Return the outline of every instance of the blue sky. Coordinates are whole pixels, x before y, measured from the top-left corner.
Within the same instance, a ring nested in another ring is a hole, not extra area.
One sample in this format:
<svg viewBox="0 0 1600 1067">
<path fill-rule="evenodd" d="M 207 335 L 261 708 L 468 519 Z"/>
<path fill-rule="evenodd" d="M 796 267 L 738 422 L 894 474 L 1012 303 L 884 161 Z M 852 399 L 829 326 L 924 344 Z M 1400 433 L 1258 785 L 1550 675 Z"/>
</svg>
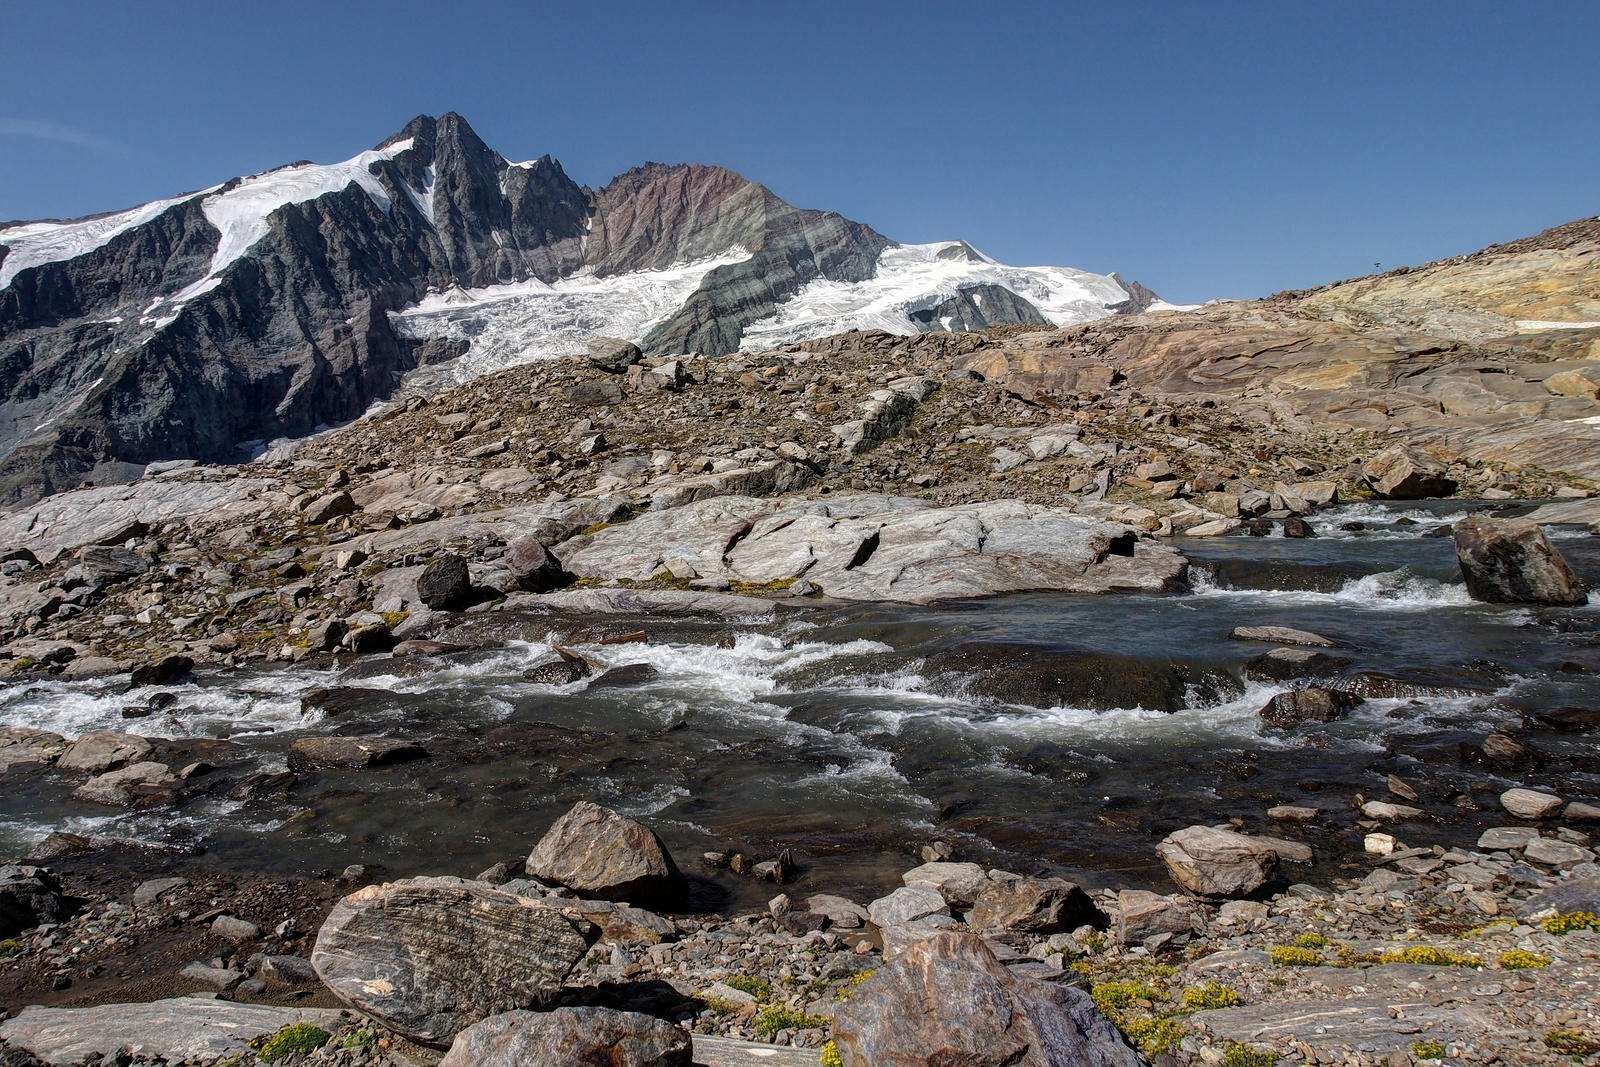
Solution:
<svg viewBox="0 0 1600 1067">
<path fill-rule="evenodd" d="M 59 0 L 50 4 L 5 3 L 0 21 L 9 44 L 0 110 L 0 219 L 65 217 L 118 208 L 300 159 L 334 162 L 373 145 L 419 113 L 461 112 L 493 148 L 516 160 L 552 153 L 579 182 L 595 185 L 644 160 L 725 164 L 801 206 L 837 210 L 904 242 L 964 238 L 1004 262 L 1065 264 L 1139 279 L 1172 300 L 1254 296 L 1471 250 L 1600 211 L 1600 93 L 1594 89 L 1592 52 L 1600 38 L 1600 3 L 1348 2 L 1051 4 L 910 2 L 712 3 L 269 3 Z"/>
</svg>

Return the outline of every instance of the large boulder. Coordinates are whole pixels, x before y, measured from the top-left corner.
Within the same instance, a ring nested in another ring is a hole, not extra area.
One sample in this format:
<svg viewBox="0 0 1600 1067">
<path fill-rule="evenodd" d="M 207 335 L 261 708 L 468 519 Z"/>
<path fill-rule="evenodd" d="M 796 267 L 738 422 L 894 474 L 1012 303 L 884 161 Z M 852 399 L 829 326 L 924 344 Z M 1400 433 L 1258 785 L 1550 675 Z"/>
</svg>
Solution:
<svg viewBox="0 0 1600 1067">
<path fill-rule="evenodd" d="M 94 731 L 83 735 L 69 746 L 57 761 L 57 766 L 65 770 L 84 771 L 97 774 L 129 764 L 141 761 L 153 751 L 150 742 L 139 736 L 111 731 Z"/>
<path fill-rule="evenodd" d="M 835 1013 L 833 1033 L 844 1067 L 1137 1067 L 1143 1062 L 1081 989 L 1011 975 L 978 936 L 944 931 L 910 946 L 861 985 Z"/>
<path fill-rule="evenodd" d="M 588 359 L 591 365 L 610 373 L 622 373 L 631 365 L 643 359 L 643 353 L 639 346 L 629 341 L 610 337 L 596 337 L 588 342 Z"/>
<path fill-rule="evenodd" d="M 584 895 L 643 904 L 652 903 L 669 906 L 681 903 L 687 897 L 687 883 L 663 843 L 646 827 L 611 810 L 583 800 L 556 821 L 531 852 L 525 865 L 529 876 L 560 884 Z"/>
<path fill-rule="evenodd" d="M 10 938 L 23 931 L 47 923 L 63 921 L 75 910 L 70 900 L 62 894 L 59 882 L 50 871 L 34 866 L 0 865 L 0 938 Z"/>
<path fill-rule="evenodd" d="M 692 1059 L 691 1036 L 682 1028 L 644 1014 L 593 1007 L 566 1007 L 547 1012 L 514 1011 L 490 1017 L 460 1032 L 438 1067 L 569 1067 L 592 1064 L 608 1067 L 689 1067 Z"/>
<path fill-rule="evenodd" d="M 454 878 L 414 878 L 363 888 L 336 903 L 318 934 L 311 962 L 321 980 L 341 999 L 415 1041 L 442 1048 L 467 1026 L 496 1014 L 532 1006 L 554 994 L 597 935 L 594 928 L 538 900 L 502 891 L 486 884 Z"/>
<path fill-rule="evenodd" d="M 1076 885 L 1059 878 L 1030 878 L 997 872 L 989 884 L 979 893 L 967 917 L 968 924 L 974 930 L 1044 933 L 1068 931 L 1084 925 L 1104 926 L 1106 920 L 1086 892 Z"/>
<path fill-rule="evenodd" d="M 1567 605 L 1584 604 L 1587 600 L 1587 589 L 1558 551 L 1552 547 L 1537 524 L 1526 520 L 1491 520 L 1469 515 L 1455 525 L 1454 534 L 1457 556 L 1471 598 L 1491 603 L 1525 603 Z"/>
<path fill-rule="evenodd" d="M 544 593 L 571 583 L 571 577 L 563 569 L 558 559 L 548 551 L 544 543 L 533 537 L 522 537 L 513 541 L 508 545 L 504 560 L 511 580 L 518 589 L 534 593 Z"/>
<path fill-rule="evenodd" d="M 1172 878 L 1184 890 L 1201 897 L 1243 897 L 1260 889 L 1277 870 L 1279 858 L 1278 842 L 1205 826 L 1191 826 L 1170 835 L 1157 846 L 1157 853 L 1165 863 Z"/>
<path fill-rule="evenodd" d="M 1456 483 L 1446 475 L 1445 469 L 1431 458 L 1403 447 L 1396 446 L 1383 450 L 1363 465 L 1363 474 L 1379 496 L 1390 499 L 1416 499 L 1451 496 L 1456 490 Z"/>
<path fill-rule="evenodd" d="M 1274 695 L 1259 711 L 1259 717 L 1274 726 L 1289 727 L 1308 722 L 1327 723 L 1342 719 L 1348 711 L 1365 702 L 1361 696 L 1341 690 L 1318 687 L 1310 687 Z"/>
<path fill-rule="evenodd" d="M 446 553 L 437 557 L 428 564 L 417 578 L 418 599 L 427 607 L 434 610 L 456 610 L 467 605 L 472 597 L 471 577 L 466 560 L 455 553 Z"/>
<path fill-rule="evenodd" d="M 195 663 L 191 657 L 179 654 L 173 654 L 135 666 L 130 675 L 130 688 L 173 684 L 188 676 L 193 670 Z"/>
</svg>

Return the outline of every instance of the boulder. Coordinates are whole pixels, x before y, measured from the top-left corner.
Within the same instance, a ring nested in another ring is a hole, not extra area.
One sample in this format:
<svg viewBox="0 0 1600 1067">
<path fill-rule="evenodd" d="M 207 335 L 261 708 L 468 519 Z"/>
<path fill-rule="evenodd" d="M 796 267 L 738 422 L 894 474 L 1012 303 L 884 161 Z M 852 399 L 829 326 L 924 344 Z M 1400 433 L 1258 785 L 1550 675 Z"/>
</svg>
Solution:
<svg viewBox="0 0 1600 1067">
<path fill-rule="evenodd" d="M 503 561 L 514 585 L 521 590 L 534 593 L 544 593 L 571 583 L 571 577 L 562 568 L 559 560 L 549 552 L 542 542 L 532 537 L 521 537 L 509 544 Z"/>
<path fill-rule="evenodd" d="M 635 903 L 680 904 L 687 895 L 687 883 L 660 839 L 646 827 L 611 810 L 582 800 L 556 822 L 530 853 L 525 866 L 529 876 L 558 883 L 583 895 Z"/>
<path fill-rule="evenodd" d="M 1196 917 L 1196 907 L 1193 901 L 1180 895 L 1162 895 L 1142 890 L 1123 890 L 1118 893 L 1118 901 L 1116 931 L 1119 941 L 1125 945 L 1135 945 L 1162 934 L 1170 935 L 1173 940 L 1180 943 L 1192 934 Z"/>
<path fill-rule="evenodd" d="M 978 936 L 943 931 L 910 946 L 863 983 L 835 1013 L 833 1033 L 844 1067 L 1139 1067 L 1143 1061 L 1081 989 L 1011 975 Z"/>
<path fill-rule="evenodd" d="M 54 763 L 69 747 L 63 736 L 51 732 L 11 726 L 0 726 L 0 775 L 13 766 Z"/>
<path fill-rule="evenodd" d="M 625 340 L 608 337 L 596 337 L 588 342 L 587 358 L 591 365 L 610 373 L 622 373 L 631 365 L 643 359 L 644 354 L 638 345 Z"/>
<path fill-rule="evenodd" d="M 1308 647 L 1334 647 L 1335 643 L 1330 639 L 1311 632 L 1288 627 L 1265 625 L 1263 626 L 1242 626 L 1234 628 L 1229 635 L 1231 639 L 1236 640 L 1264 642 L 1281 645 L 1292 645 Z"/>
<path fill-rule="evenodd" d="M 1308 648 L 1285 648 L 1271 649 L 1245 663 L 1244 672 L 1246 678 L 1259 681 L 1288 681 L 1294 679 L 1334 675 L 1354 663 L 1351 658 Z"/>
<path fill-rule="evenodd" d="M 1559 552 L 1552 547 L 1537 524 L 1522 519 L 1491 520 L 1469 515 L 1454 526 L 1457 557 L 1471 598 L 1492 603 L 1520 603 L 1572 605 L 1587 603 L 1587 589 Z"/>
<path fill-rule="evenodd" d="M 951 910 L 944 897 L 938 890 L 927 885 L 907 885 L 871 902 L 867 907 L 870 920 L 880 928 L 912 925 L 934 917 L 949 918 Z"/>
<path fill-rule="evenodd" d="M 938 891 L 948 905 L 961 909 L 970 908 L 989 882 L 989 877 L 983 868 L 974 863 L 942 862 L 930 862 L 906 872 L 901 877 L 906 887 L 925 886 Z"/>
<path fill-rule="evenodd" d="M 1349 692 L 1318 687 L 1312 687 L 1274 695 L 1258 713 L 1262 719 L 1274 726 L 1289 727 L 1308 722 L 1328 723 L 1343 718 L 1348 711 L 1364 702 L 1362 697 Z"/>
<path fill-rule="evenodd" d="M 1100 709 L 1138 708 L 1174 712 L 1188 706 L 1192 685 L 1199 680 L 1181 665 L 1164 658 L 1142 657 L 1106 651 L 1059 652 L 1035 646 L 1001 642 L 971 641 L 928 655 L 925 673 L 958 672 L 965 691 L 1011 703 L 1042 707 L 1086 707 Z"/>
<path fill-rule="evenodd" d="M 345 1002 L 420 1044 L 443 1047 L 467 1026 L 497 1014 L 531 1006 L 554 994 L 595 938 L 594 928 L 534 899 L 504 892 L 482 883 L 441 877 L 410 879 L 363 888 L 337 902 L 319 931 L 311 962 L 322 982 Z"/>
<path fill-rule="evenodd" d="M 1516 817 L 1531 820 L 1539 820 L 1555 814 L 1563 805 L 1562 797 L 1552 794 L 1520 787 L 1506 790 L 1499 798 L 1503 808 Z"/>
<path fill-rule="evenodd" d="M 465 559 L 455 553 L 444 553 L 432 560 L 417 578 L 418 599 L 427 607 L 434 610 L 457 610 L 470 602 L 472 595 L 472 584 L 468 565 Z"/>
<path fill-rule="evenodd" d="M 83 735 L 66 749 L 56 762 L 60 769 L 100 773 L 142 760 L 152 752 L 152 745 L 142 737 L 110 731 L 94 731 Z"/>
<path fill-rule="evenodd" d="M 487 1018 L 459 1033 L 438 1067 L 567 1067 L 592 1064 L 608 1067 L 691 1067 L 691 1037 L 685 1029 L 648 1015 L 596 1007 L 566 1007 L 547 1012 L 513 1011 Z"/>
<path fill-rule="evenodd" d="M 193 659 L 187 656 L 175 654 L 139 665 L 132 670 L 130 677 L 130 688 L 170 685 L 186 677 L 192 672 L 195 665 Z"/>
<path fill-rule="evenodd" d="M 167 765 L 157 762 L 145 761 L 127 765 L 94 777 L 74 791 L 73 798 L 80 801 L 119 807 L 144 807 L 175 801 L 179 781 Z"/>
<path fill-rule="evenodd" d="M 43 924 L 64 921 L 76 910 L 64 895 L 54 874 L 45 868 L 23 865 L 0 865 L 0 939 L 10 938 L 21 932 Z"/>
<path fill-rule="evenodd" d="M 308 524 L 319 525 L 340 517 L 352 514 L 357 510 L 357 505 L 350 493 L 344 489 L 316 498 L 305 507 L 302 517 Z"/>
<path fill-rule="evenodd" d="M 298 738 L 289 746 L 288 761 L 291 769 L 297 771 L 321 767 L 339 767 L 362 768 L 385 766 L 427 757 L 422 745 L 406 740 L 369 737 L 316 736 Z"/>
<path fill-rule="evenodd" d="M 1166 865 L 1173 880 L 1186 891 L 1201 897 L 1240 897 L 1249 895 L 1262 887 L 1278 868 L 1279 851 L 1274 842 L 1232 831 L 1203 826 L 1191 826 L 1170 835 L 1159 844 L 1156 851 Z"/>
<path fill-rule="evenodd" d="M 1446 476 L 1444 468 L 1430 458 L 1408 449 L 1396 446 L 1384 450 L 1363 464 L 1363 474 L 1378 495 L 1390 499 L 1414 499 L 1451 496 L 1456 490 L 1456 483 Z"/>
<path fill-rule="evenodd" d="M 1084 925 L 1105 926 L 1106 918 L 1094 905 L 1090 897 L 1078 886 L 1059 878 L 1032 878 L 996 872 L 988 885 L 979 894 L 967 917 L 968 924 L 974 931 L 1003 931 L 1045 933 L 1069 931 Z"/>
</svg>

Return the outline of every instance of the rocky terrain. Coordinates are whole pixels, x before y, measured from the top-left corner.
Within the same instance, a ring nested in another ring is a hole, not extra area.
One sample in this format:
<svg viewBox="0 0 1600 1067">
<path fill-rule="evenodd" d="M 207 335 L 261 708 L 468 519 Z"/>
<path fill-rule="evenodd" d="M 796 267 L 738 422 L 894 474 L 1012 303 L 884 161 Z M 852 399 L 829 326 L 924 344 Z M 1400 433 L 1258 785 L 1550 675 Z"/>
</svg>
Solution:
<svg viewBox="0 0 1600 1067">
<path fill-rule="evenodd" d="M 837 214 L 793 208 L 762 186 L 715 166 L 646 164 L 595 190 L 577 185 L 550 156 L 513 164 L 488 147 L 459 115 L 420 116 L 371 150 L 339 165 L 299 163 L 123 212 L 77 220 L 8 224 L 0 230 L 0 500 L 31 500 L 91 478 L 124 481 L 145 463 L 183 458 L 225 463 L 241 456 L 240 447 L 349 420 L 393 393 L 402 374 L 474 352 L 474 363 L 445 371 L 465 377 L 499 366 L 575 351 L 594 333 L 622 333 L 656 354 L 738 351 L 747 328 L 788 308 L 811 282 L 850 288 L 874 279 L 906 332 L 1021 322 L 1070 321 L 1148 306 L 1151 294 L 1115 279 L 1066 269 L 1003 269 L 961 243 L 900 250 L 910 261 L 897 267 L 881 258 L 894 242 Z M 812 325 L 778 324 L 790 334 L 834 333 L 825 317 Z"/>
</svg>

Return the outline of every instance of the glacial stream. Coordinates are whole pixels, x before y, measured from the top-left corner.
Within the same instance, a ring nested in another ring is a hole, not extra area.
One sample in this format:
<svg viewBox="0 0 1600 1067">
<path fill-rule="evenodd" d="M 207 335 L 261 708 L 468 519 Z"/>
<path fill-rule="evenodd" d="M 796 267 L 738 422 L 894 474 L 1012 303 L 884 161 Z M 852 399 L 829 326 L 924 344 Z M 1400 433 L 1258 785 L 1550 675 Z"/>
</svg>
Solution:
<svg viewBox="0 0 1600 1067">
<path fill-rule="evenodd" d="M 39 682 L 0 689 L 0 722 L 76 736 L 94 728 L 231 742 L 193 750 L 216 769 L 193 780 L 199 793 L 175 808 L 128 812 L 72 801 L 79 778 L 56 770 L 7 773 L 0 811 L 0 854 L 22 854 L 52 830 L 122 836 L 245 872 L 309 873 L 360 862 L 390 875 L 464 874 L 523 856 L 553 819 L 579 798 L 597 800 L 654 827 L 695 882 L 698 908 L 743 907 L 771 896 L 772 888 L 701 864 L 702 851 L 738 849 L 757 861 L 792 847 L 805 877 L 798 890 L 871 893 L 897 883 L 918 844 L 942 838 L 964 859 L 1023 872 L 1054 872 L 1095 885 L 1164 885 L 1153 844 L 1179 826 L 1240 816 L 1251 829 L 1311 840 L 1326 864 L 1361 848 L 1353 798 L 1386 799 L 1389 773 L 1416 786 L 1429 817 L 1394 831 L 1411 845 L 1460 838 L 1446 824 L 1499 825 L 1494 794 L 1511 784 L 1549 784 L 1568 797 L 1600 796 L 1592 733 L 1563 732 L 1534 717 L 1555 708 L 1600 708 L 1600 610 L 1489 606 L 1468 600 L 1448 537 L 1425 536 L 1465 512 L 1461 503 L 1403 507 L 1357 505 L 1316 516 L 1317 539 L 1235 536 L 1180 544 L 1195 563 L 1193 594 L 1087 598 L 1033 594 L 939 607 L 782 605 L 770 621 L 569 618 L 500 614 L 467 617 L 460 632 L 485 648 L 435 657 L 345 659 L 332 669 L 280 667 L 207 674 L 169 690 L 177 700 L 146 718 L 122 717 L 155 691 L 125 692 L 125 682 Z M 1273 646 L 1229 640 L 1234 626 L 1270 624 L 1315 631 L 1337 642 L 1337 683 L 1371 694 L 1342 721 L 1278 729 L 1257 715 L 1273 694 L 1304 683 L 1246 680 L 1245 663 Z M 282 774 L 295 737 L 330 733 L 418 740 L 430 757 L 389 767 Z M 1042 702 L 1026 680 L 1000 683 L 987 668 L 941 667 L 961 645 L 985 649 L 992 663 L 1081 664 L 1082 698 Z M 551 658 L 551 643 L 566 643 L 605 665 L 651 664 L 655 675 L 637 684 L 549 686 L 523 680 L 522 671 Z M 1600 540 L 1580 530 L 1552 529 L 1553 541 L 1587 579 L 1600 579 Z M 1495 729 L 1509 730 L 1535 751 L 1532 762 L 1515 768 L 1485 763 L 1474 750 Z M 1321 810 L 1311 827 L 1275 825 L 1264 811 L 1285 802 Z M 601 644 L 590 630 L 647 630 L 648 643 Z M 1169 707 L 1114 706 L 1129 691 Z"/>
</svg>

